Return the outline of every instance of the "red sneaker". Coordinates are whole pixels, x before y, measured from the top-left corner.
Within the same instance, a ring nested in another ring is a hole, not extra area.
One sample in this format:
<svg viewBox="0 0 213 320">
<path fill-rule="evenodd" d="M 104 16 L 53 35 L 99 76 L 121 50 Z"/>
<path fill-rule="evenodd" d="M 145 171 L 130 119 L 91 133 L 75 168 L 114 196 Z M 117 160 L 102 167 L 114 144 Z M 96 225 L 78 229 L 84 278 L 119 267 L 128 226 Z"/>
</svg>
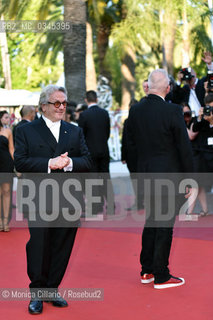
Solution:
<svg viewBox="0 0 213 320">
<path fill-rule="evenodd" d="M 185 282 L 186 281 L 182 278 L 179 278 L 171 276 L 171 278 L 167 281 L 163 283 L 160 283 L 154 284 L 154 288 L 157 289 L 162 289 L 174 287 L 180 286 L 184 284 Z"/>
<path fill-rule="evenodd" d="M 146 273 L 142 275 L 141 278 L 141 283 L 145 284 L 150 283 L 154 281 L 154 275 L 152 274 L 148 274 Z"/>
</svg>

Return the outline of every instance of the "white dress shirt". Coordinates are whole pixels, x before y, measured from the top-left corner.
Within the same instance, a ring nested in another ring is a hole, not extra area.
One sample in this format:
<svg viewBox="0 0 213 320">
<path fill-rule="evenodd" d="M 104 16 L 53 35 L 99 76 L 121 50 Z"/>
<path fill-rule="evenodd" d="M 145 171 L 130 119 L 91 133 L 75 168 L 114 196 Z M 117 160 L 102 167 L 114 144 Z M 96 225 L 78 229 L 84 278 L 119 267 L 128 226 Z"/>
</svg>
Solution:
<svg viewBox="0 0 213 320">
<path fill-rule="evenodd" d="M 200 115 L 199 114 L 199 110 L 201 106 L 201 105 L 197 97 L 195 90 L 195 88 L 191 88 L 190 91 L 189 102 L 188 102 L 190 106 L 192 112 L 193 111 L 194 111 L 196 116 Z M 198 79 L 196 79 L 195 83 L 195 87 L 197 85 Z"/>
<path fill-rule="evenodd" d="M 55 138 L 58 144 L 59 139 L 60 129 L 61 124 L 61 120 L 53 122 L 49 119 L 42 115 L 42 117 L 45 122 L 47 126 L 48 127 Z M 70 159 L 70 163 L 65 167 L 63 168 L 65 172 L 68 171 L 72 171 L 73 169 L 73 162 L 71 158 L 68 159 Z M 52 172 L 51 171 L 49 164 L 51 159 L 49 159 L 48 166 L 48 173 Z"/>
</svg>

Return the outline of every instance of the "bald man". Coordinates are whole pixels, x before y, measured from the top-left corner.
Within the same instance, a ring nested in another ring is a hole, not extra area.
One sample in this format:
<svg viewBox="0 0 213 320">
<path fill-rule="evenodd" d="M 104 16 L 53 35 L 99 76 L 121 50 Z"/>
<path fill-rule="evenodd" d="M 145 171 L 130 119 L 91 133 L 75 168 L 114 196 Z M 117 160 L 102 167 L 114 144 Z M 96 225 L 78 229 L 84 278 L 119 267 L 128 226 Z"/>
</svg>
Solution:
<svg viewBox="0 0 213 320">
<path fill-rule="evenodd" d="M 148 96 L 144 98 L 130 109 L 128 124 L 128 131 L 131 142 L 136 147 L 137 159 L 137 172 L 149 174 L 150 180 L 153 184 L 157 181 L 154 178 L 156 173 L 161 173 L 162 179 L 168 179 L 168 173 L 185 172 L 192 172 L 192 154 L 190 142 L 187 133 L 181 108 L 179 105 L 168 103 L 164 99 L 170 90 L 168 74 L 162 68 L 154 71 L 149 75 L 148 82 L 149 91 Z M 144 284 L 150 283 L 154 281 L 154 289 L 162 289 L 179 286 L 185 283 L 184 278 L 174 277 L 171 275 L 168 267 L 171 244 L 176 212 L 171 212 L 169 221 L 163 221 L 162 216 L 168 209 L 167 205 L 168 196 L 163 197 L 161 203 L 159 200 L 159 195 L 151 191 L 150 209 L 145 202 L 146 214 L 146 221 L 142 237 L 142 249 L 140 259 L 142 268 L 141 273 L 141 282 Z"/>
<path fill-rule="evenodd" d="M 22 118 L 20 122 L 15 126 L 14 126 L 13 130 L 13 134 L 14 144 L 15 146 L 15 141 L 16 131 L 17 127 L 21 126 L 25 124 L 34 120 L 35 116 L 35 107 L 30 105 L 24 105 L 20 111 L 21 118 Z"/>
</svg>

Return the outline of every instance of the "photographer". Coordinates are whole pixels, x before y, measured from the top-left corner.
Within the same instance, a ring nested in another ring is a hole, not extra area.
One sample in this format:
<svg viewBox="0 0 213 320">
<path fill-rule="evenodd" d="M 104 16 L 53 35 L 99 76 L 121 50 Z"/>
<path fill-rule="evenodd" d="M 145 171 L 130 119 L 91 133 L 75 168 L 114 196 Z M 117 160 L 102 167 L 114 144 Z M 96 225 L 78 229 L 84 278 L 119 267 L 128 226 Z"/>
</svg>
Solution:
<svg viewBox="0 0 213 320">
<path fill-rule="evenodd" d="M 212 70 L 208 70 L 207 76 L 207 80 L 204 84 L 205 89 L 206 93 L 206 95 L 211 94 L 209 93 L 213 93 L 213 72 Z"/>
<path fill-rule="evenodd" d="M 205 83 L 207 80 L 206 76 L 201 79 L 198 79 L 196 73 L 193 69 L 189 67 L 190 68 L 184 68 L 179 71 L 177 77 L 178 79 L 176 84 L 174 87 L 172 94 L 172 102 L 175 103 L 180 104 L 183 102 L 187 102 L 190 106 L 193 113 L 198 117 L 200 107 L 204 105 L 204 99 L 206 92 L 205 87 Z M 202 60 L 206 63 L 208 70 L 212 70 L 212 57 L 210 52 L 205 52 Z M 182 86 L 183 81 L 186 83 Z"/>
<path fill-rule="evenodd" d="M 213 94 L 211 93 L 206 96 L 204 100 L 205 102 L 205 106 L 200 108 L 199 115 L 196 121 L 194 122 L 193 129 L 194 132 L 199 132 L 199 147 L 205 161 L 205 169 L 207 169 L 203 172 L 213 172 Z"/>
<path fill-rule="evenodd" d="M 193 126 L 193 132 L 199 132 L 198 139 L 197 153 L 199 161 L 198 160 L 199 167 L 199 171 L 197 172 L 213 172 L 213 94 L 211 93 L 206 96 L 204 100 L 205 104 L 205 106 L 200 108 L 199 115 Z M 207 215 L 208 211 L 204 212 L 201 212 L 201 215 Z"/>
<path fill-rule="evenodd" d="M 188 103 L 191 107 L 192 113 L 193 111 L 196 116 L 198 116 L 200 107 L 205 104 L 204 103 L 205 91 L 204 84 L 205 80 L 206 82 L 206 77 L 201 78 L 203 79 L 198 79 L 196 75 L 196 72 L 191 68 L 183 68 L 185 69 L 181 69 L 178 73 L 178 80 L 173 90 L 173 102 L 179 104 L 183 102 L 184 101 Z M 184 80 L 185 84 L 182 88 L 181 84 Z"/>
</svg>

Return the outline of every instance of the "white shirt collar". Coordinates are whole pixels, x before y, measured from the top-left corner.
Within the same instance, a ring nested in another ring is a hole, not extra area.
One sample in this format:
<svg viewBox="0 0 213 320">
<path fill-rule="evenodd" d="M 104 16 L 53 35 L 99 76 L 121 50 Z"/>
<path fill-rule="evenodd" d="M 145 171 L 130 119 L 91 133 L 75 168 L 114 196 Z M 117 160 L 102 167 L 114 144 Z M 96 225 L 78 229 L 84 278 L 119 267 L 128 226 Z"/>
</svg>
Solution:
<svg viewBox="0 0 213 320">
<path fill-rule="evenodd" d="M 57 127 L 58 126 L 59 127 L 61 123 L 61 120 L 57 121 L 54 122 L 47 118 L 43 115 L 42 116 L 42 117 L 46 124 L 48 128 L 50 128 L 54 126 Z"/>
<path fill-rule="evenodd" d="M 55 138 L 58 143 L 59 140 L 59 136 L 60 130 L 61 120 L 57 121 L 54 122 L 42 115 L 43 118 L 47 126 Z"/>
<path fill-rule="evenodd" d="M 158 94 L 155 94 L 164 100 L 165 102 L 165 98 Z"/>
<path fill-rule="evenodd" d="M 88 104 L 88 108 L 92 107 L 93 106 L 97 106 L 97 103 L 93 103 L 89 105 Z"/>
</svg>

